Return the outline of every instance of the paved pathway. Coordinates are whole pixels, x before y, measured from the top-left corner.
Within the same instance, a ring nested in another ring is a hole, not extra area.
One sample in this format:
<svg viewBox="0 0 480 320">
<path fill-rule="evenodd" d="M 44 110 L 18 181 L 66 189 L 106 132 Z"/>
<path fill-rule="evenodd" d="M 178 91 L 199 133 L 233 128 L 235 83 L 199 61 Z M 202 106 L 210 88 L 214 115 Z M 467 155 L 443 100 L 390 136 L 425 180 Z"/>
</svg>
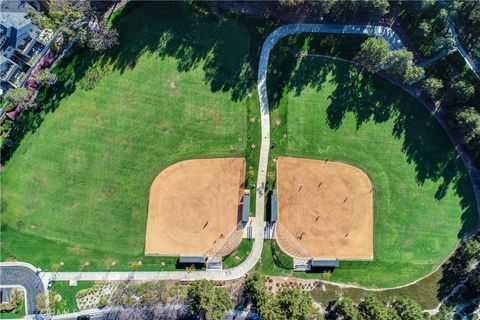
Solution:
<svg viewBox="0 0 480 320">
<path fill-rule="evenodd" d="M 458 49 L 452 49 L 454 50 L 446 51 L 446 50 L 441 52 L 430 58 L 424 60 L 417 64 L 419 66 L 424 68 L 443 58 L 451 53 L 455 52 Z"/>
<path fill-rule="evenodd" d="M 382 37 L 388 41 L 392 50 L 404 48 L 401 40 L 393 30 L 387 27 L 379 26 L 357 25 L 317 24 L 288 24 L 277 29 L 271 33 L 263 43 L 259 64 L 258 77 L 258 89 L 260 104 L 262 138 L 257 181 L 256 202 L 256 216 L 253 220 L 253 235 L 255 239 L 251 253 L 242 264 L 234 268 L 222 270 L 195 271 L 191 272 L 182 271 L 156 272 L 152 271 L 118 272 L 64 272 L 52 273 L 48 272 L 39 274 L 43 279 L 54 280 L 193 280 L 200 279 L 223 280 L 233 280 L 244 276 L 260 259 L 263 247 L 263 230 L 265 226 L 263 215 L 265 208 L 264 185 L 265 187 L 270 144 L 270 123 L 266 81 L 268 62 L 271 50 L 280 39 L 293 34 L 304 33 L 331 33 L 364 34 Z M 457 148 L 464 159 L 465 155 L 458 146 Z"/>
<path fill-rule="evenodd" d="M 458 36 L 457 32 L 456 32 L 454 23 L 450 16 L 448 16 L 448 20 L 449 30 L 453 38 L 457 48 L 460 54 L 461 54 L 468 66 L 474 73 L 478 78 L 479 76 L 479 67 L 469 54 L 464 48 L 459 39 Z"/>
</svg>

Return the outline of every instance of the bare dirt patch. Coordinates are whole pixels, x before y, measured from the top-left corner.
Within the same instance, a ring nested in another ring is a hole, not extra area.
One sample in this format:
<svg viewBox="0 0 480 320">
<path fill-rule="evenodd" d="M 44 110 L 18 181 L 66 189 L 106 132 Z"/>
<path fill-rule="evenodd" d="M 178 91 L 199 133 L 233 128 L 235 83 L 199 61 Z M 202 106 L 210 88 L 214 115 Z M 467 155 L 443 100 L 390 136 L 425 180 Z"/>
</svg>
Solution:
<svg viewBox="0 0 480 320">
<path fill-rule="evenodd" d="M 373 258 L 373 188 L 369 178 L 364 172 L 357 168 L 343 163 L 320 160 L 315 160 L 285 157 L 280 157 L 277 162 L 279 219 L 278 223 L 290 233 L 292 237 L 277 237 L 280 245 L 286 252 L 293 256 L 298 256 L 297 252 L 302 251 L 289 252 L 289 248 L 301 245 L 308 253 L 310 257 L 326 259 L 354 259 L 368 260 Z M 297 241 L 297 244 L 288 243 Z"/>
<path fill-rule="evenodd" d="M 145 254 L 172 255 L 188 254 L 193 255 L 205 254 L 214 247 L 218 247 L 221 242 L 225 242 L 229 235 L 239 222 L 239 205 L 243 195 L 245 171 L 245 158 L 220 158 L 218 159 L 203 159 L 182 161 L 171 166 L 162 171 L 155 179 L 151 187 L 150 192 L 146 237 Z"/>
</svg>

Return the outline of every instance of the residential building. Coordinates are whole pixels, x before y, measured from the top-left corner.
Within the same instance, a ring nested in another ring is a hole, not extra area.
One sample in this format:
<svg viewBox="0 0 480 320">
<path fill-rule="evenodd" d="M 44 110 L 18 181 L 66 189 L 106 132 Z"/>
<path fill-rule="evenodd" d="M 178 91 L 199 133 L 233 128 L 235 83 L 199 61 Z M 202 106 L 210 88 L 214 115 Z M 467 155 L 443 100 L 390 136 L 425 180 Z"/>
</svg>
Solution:
<svg viewBox="0 0 480 320">
<path fill-rule="evenodd" d="M 41 56 L 52 35 L 51 30 L 42 30 L 38 27 L 34 25 L 28 17 L 28 12 L 39 6 L 37 2 L 18 0 L 0 0 L 0 30 L 1 76 L 1 89 L 3 95 L 8 89 L 18 87 L 24 78 L 32 67 Z"/>
</svg>

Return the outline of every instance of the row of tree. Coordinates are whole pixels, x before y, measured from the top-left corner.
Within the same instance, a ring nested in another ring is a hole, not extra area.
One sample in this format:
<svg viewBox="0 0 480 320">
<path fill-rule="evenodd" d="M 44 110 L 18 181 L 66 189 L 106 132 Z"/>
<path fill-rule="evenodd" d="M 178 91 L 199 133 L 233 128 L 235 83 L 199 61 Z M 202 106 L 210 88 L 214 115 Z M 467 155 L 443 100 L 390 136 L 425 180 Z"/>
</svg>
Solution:
<svg viewBox="0 0 480 320">
<path fill-rule="evenodd" d="M 297 0 L 280 0 L 280 3 L 284 6 L 288 7 L 299 6 L 303 6 L 301 10 L 311 11 L 313 16 L 325 18 L 332 21 L 345 21 L 346 19 L 351 20 L 352 18 L 361 17 L 366 21 L 376 21 L 388 13 L 390 9 L 390 3 L 386 0 L 374 0 L 368 1 L 354 0 L 350 1 L 332 0 L 315 1 Z"/>
<path fill-rule="evenodd" d="M 106 22 L 93 7 L 91 1 L 65 0 L 60 1 L 51 1 L 49 10 L 39 12 L 35 11 L 31 11 L 29 15 L 33 23 L 42 27 L 60 31 L 65 38 L 69 39 L 74 38 L 79 40 L 81 44 L 95 51 L 104 51 L 118 44 L 118 33 L 113 27 L 108 26 Z"/>
<path fill-rule="evenodd" d="M 455 48 L 455 44 L 448 30 L 448 11 L 443 3 L 437 2 L 433 0 L 423 0 L 421 1 L 403 1 L 397 5 L 401 11 L 399 18 L 400 23 L 408 33 L 418 52 L 424 57 L 430 57 L 443 52 L 447 52 Z"/>
<path fill-rule="evenodd" d="M 263 320 L 286 320 L 293 319 L 302 320 L 315 319 L 319 317 L 318 310 L 314 307 L 311 295 L 307 292 L 302 291 L 296 288 L 287 288 L 275 294 L 268 291 L 265 285 L 265 277 L 256 271 L 248 275 L 245 284 L 247 291 L 253 303 L 257 308 L 258 312 Z"/>
<path fill-rule="evenodd" d="M 480 0 L 472 0 L 468 1 L 458 0 L 452 0 L 446 2 L 447 7 L 450 15 L 454 20 L 456 24 L 458 35 L 466 47 L 473 52 L 477 59 L 480 59 Z"/>
<path fill-rule="evenodd" d="M 413 54 L 409 51 L 405 49 L 391 50 L 388 43 L 385 39 L 377 37 L 370 37 L 361 46 L 361 48 L 356 57 L 356 60 L 369 72 L 378 72 L 383 70 L 403 82 L 409 84 L 417 82 L 424 76 L 424 72 L 423 68 L 416 66 L 413 62 Z"/>
<path fill-rule="evenodd" d="M 408 297 L 395 297 L 387 305 L 376 296 L 371 294 L 365 297 L 359 304 L 355 304 L 351 298 L 347 297 L 340 297 L 330 309 L 329 313 L 326 317 L 326 319 L 364 320 L 423 320 L 428 318 L 423 312 L 421 307 L 414 301 Z"/>
<path fill-rule="evenodd" d="M 32 95 L 32 92 L 23 87 L 18 87 L 20 88 L 10 89 L 5 95 L 5 99 L 15 106 L 22 104 L 28 103 Z M 57 76 L 48 69 L 43 69 L 33 75 L 34 79 L 39 85 L 46 86 L 53 85 L 57 80 Z"/>
</svg>

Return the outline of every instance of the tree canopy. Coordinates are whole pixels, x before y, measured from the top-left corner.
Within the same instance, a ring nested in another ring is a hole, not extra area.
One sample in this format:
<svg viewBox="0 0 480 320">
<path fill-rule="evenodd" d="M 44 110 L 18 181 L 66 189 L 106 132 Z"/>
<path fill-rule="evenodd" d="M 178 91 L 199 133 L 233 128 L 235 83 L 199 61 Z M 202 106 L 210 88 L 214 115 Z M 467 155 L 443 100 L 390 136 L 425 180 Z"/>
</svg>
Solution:
<svg viewBox="0 0 480 320">
<path fill-rule="evenodd" d="M 189 309 L 192 315 L 195 315 L 201 319 L 212 320 L 220 319 L 224 316 L 225 312 L 233 306 L 232 302 L 225 288 L 216 288 L 212 282 L 207 280 L 197 280 L 187 289 L 187 301 Z"/>
<path fill-rule="evenodd" d="M 246 280 L 245 285 L 254 305 L 256 305 L 258 311 L 263 320 L 285 320 L 296 319 L 300 320 L 315 319 L 318 317 L 318 313 L 313 304 L 313 300 L 309 293 L 296 289 L 285 289 L 279 292 L 275 295 L 267 290 L 265 287 L 265 277 L 258 272 L 254 272 L 249 274 Z"/>
<path fill-rule="evenodd" d="M 383 302 L 379 300 L 377 296 L 371 294 L 366 296 L 362 303 L 360 305 L 360 309 L 363 315 L 364 319 L 373 320 L 401 320 L 395 313 L 395 311 L 387 307 Z"/>
<path fill-rule="evenodd" d="M 385 59 L 390 51 L 388 42 L 384 38 L 372 37 L 367 39 L 363 44 L 362 42 L 361 48 L 356 57 L 356 59 L 367 71 L 372 72 L 378 72 L 384 68 Z"/>
<path fill-rule="evenodd" d="M 5 96 L 5 98 L 9 101 L 14 105 L 17 105 L 24 102 L 28 101 L 30 97 L 30 93 L 27 89 L 23 87 L 22 87 L 17 88 L 8 90 Z"/>
<path fill-rule="evenodd" d="M 54 74 L 48 69 L 43 69 L 38 72 L 38 73 L 34 75 L 35 79 L 37 80 L 39 84 L 44 85 L 53 85 L 57 80 L 57 76 Z"/>
<path fill-rule="evenodd" d="M 362 317 L 359 310 L 356 308 L 352 299 L 348 297 L 342 297 L 336 302 L 335 307 L 335 314 L 345 320 L 362 320 Z"/>
<path fill-rule="evenodd" d="M 472 240 L 467 241 L 466 246 L 465 244 L 464 254 L 467 260 L 473 260 L 471 259 L 479 260 L 480 258 L 480 241 L 479 241 L 475 239 L 470 239 Z M 480 126 L 480 121 L 479 124 Z"/>
<path fill-rule="evenodd" d="M 413 300 L 411 298 L 402 296 L 403 297 L 397 297 L 393 300 L 392 305 L 400 319 L 405 320 L 425 320 L 427 319 L 423 312 L 421 307 Z"/>
<path fill-rule="evenodd" d="M 438 99 L 441 95 L 442 90 L 444 86 L 442 80 L 434 77 L 429 77 L 423 81 L 422 88 L 427 95 L 431 98 L 434 99 Z"/>
<path fill-rule="evenodd" d="M 462 134 L 464 140 L 467 144 L 472 142 L 476 143 L 480 143 L 480 112 L 473 107 L 469 107 L 462 110 L 457 113 L 456 118 L 459 129 Z"/>
<path fill-rule="evenodd" d="M 456 79 L 452 79 L 452 84 L 451 82 L 450 87 L 448 90 L 448 99 L 455 102 L 460 103 L 464 103 L 471 99 L 472 98 L 475 92 L 475 88 L 474 87 L 470 82 L 463 80 Z"/>
</svg>

